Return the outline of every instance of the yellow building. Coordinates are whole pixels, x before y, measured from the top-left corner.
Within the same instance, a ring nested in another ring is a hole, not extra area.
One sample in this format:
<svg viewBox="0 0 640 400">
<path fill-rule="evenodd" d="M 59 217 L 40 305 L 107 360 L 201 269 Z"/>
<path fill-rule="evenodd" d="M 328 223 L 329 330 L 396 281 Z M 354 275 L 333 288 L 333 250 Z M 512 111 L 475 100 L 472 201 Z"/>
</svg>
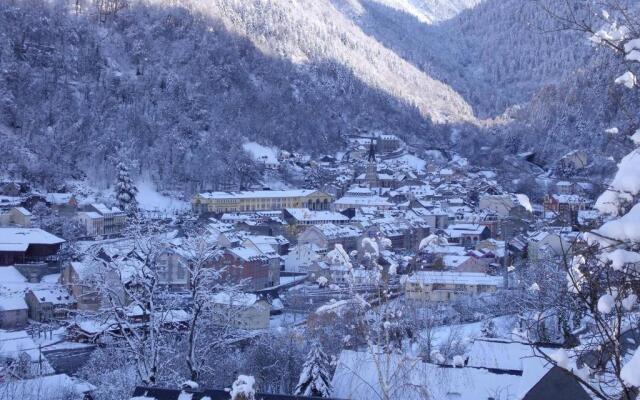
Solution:
<svg viewBox="0 0 640 400">
<path fill-rule="evenodd" d="M 316 190 L 297 189 L 296 190 L 264 191 L 218 192 L 198 193 L 192 200 L 192 207 L 195 212 L 204 213 L 212 213 L 216 214 L 223 213 L 267 211 L 280 210 L 286 208 L 307 208 L 311 210 L 328 210 L 331 204 L 332 199 L 330 195 Z"/>
</svg>

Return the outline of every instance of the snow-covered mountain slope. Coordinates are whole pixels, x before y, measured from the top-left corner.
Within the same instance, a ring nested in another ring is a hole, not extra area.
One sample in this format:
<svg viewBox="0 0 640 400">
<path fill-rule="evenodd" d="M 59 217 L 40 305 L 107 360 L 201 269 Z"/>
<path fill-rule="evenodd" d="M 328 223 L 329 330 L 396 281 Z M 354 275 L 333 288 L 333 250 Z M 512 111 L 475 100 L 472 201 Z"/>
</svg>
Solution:
<svg viewBox="0 0 640 400">
<path fill-rule="evenodd" d="M 436 122 L 454 122 L 473 120 L 473 111 L 464 99 L 448 86 L 435 79 L 379 42 L 376 38 L 368 35 L 329 0 L 306 0 L 267 2 L 259 0 L 246 0 L 241 2 L 226 0 L 187 0 L 188 4 L 206 15 L 214 16 L 224 22 L 226 27 L 248 38 L 265 53 L 280 56 L 299 64 L 330 60 L 346 67 L 364 82 L 418 107 L 423 114 Z"/>
<path fill-rule="evenodd" d="M 378 3 L 413 16 L 423 23 L 434 23 L 443 21 L 452 18 L 464 10 L 474 7 L 484 0 L 373 0 Z M 334 3 L 341 5 L 352 12 L 358 14 L 364 12 L 364 7 L 360 0 L 334 0 Z"/>
<path fill-rule="evenodd" d="M 241 147 L 243 139 L 313 154 L 341 148 L 345 134 L 380 130 L 445 146 L 460 135 L 484 135 L 482 128 L 494 124 L 481 119 L 500 116 L 505 110 L 541 97 L 547 87 L 561 84 L 592 57 L 590 49 L 571 34 L 543 34 L 547 21 L 528 1 L 506 0 L 132 0 L 114 16 L 99 20 L 93 1 L 81 0 L 79 11 L 57 2 L 0 2 L 0 123 L 12 134 L 0 138 L 10 148 L 22 147 L 37 155 L 41 165 L 0 160 L 0 167 L 13 168 L 19 174 L 62 176 L 81 171 L 98 178 L 109 178 L 108 170 L 119 157 L 131 160 L 154 180 L 174 184 L 226 183 L 246 179 L 248 156 Z M 534 109 L 549 112 L 548 120 L 559 118 L 554 110 L 540 106 Z M 547 104 L 559 104 L 560 97 Z M 450 135 L 452 126 L 459 135 Z"/>
</svg>

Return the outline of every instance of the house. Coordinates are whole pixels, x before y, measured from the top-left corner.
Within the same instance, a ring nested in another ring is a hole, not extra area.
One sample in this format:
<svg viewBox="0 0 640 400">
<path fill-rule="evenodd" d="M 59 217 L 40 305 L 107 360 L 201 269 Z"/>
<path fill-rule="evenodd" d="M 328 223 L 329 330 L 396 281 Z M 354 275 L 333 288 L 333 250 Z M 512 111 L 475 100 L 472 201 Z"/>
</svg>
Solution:
<svg viewBox="0 0 640 400">
<path fill-rule="evenodd" d="M 366 228 L 363 233 L 363 237 L 383 237 L 391 240 L 391 248 L 396 249 L 402 249 L 409 250 L 416 249 L 422 239 L 429 235 L 430 227 L 425 223 L 420 224 L 416 223 L 413 224 L 403 219 L 395 218 L 387 218 L 389 219 L 374 220 L 372 225 Z"/>
<path fill-rule="evenodd" d="M 491 232 L 486 226 L 477 224 L 453 224 L 443 230 L 451 243 L 462 245 L 466 247 L 472 247 L 481 241 L 491 237 Z"/>
<path fill-rule="evenodd" d="M 536 355 L 530 346 L 523 346 L 523 353 L 514 355 L 509 352 L 510 348 L 496 348 L 496 352 L 486 352 L 482 361 L 470 354 L 467 365 L 439 365 L 424 362 L 420 359 L 406 354 L 363 351 L 343 350 L 338 358 L 332 381 L 333 396 L 355 400 L 371 400 L 383 393 L 384 398 L 391 400 L 454 399 L 468 400 L 587 400 L 591 398 L 586 391 L 570 373 L 560 368 L 551 366 L 541 357 Z M 499 364 L 502 368 L 491 368 Z M 476 361 L 483 366 L 475 366 Z M 503 364 L 502 359 L 508 360 Z M 488 361 L 484 367 L 484 360 Z"/>
<path fill-rule="evenodd" d="M 341 244 L 346 251 L 356 250 L 358 247 L 358 240 L 363 231 L 355 226 L 349 225 L 321 224 L 323 225 L 311 226 L 298 236 L 298 245 L 313 244 L 320 248 L 329 249 L 333 248 L 335 244 Z"/>
<path fill-rule="evenodd" d="M 563 256 L 570 252 L 572 244 L 569 237 L 561 232 L 553 231 L 537 231 L 528 236 L 527 241 L 527 255 L 530 260 L 537 260 L 545 257 L 550 251 L 552 255 L 559 256 Z"/>
<path fill-rule="evenodd" d="M 24 207 L 12 207 L 6 212 L 0 214 L 0 226 L 16 226 L 24 228 L 29 228 L 31 224 L 31 218 L 32 214 Z"/>
<path fill-rule="evenodd" d="M 257 295 L 248 293 L 229 293 L 221 292 L 212 296 L 212 317 L 214 324 L 249 330 L 265 329 L 269 329 L 270 311 L 270 306 L 268 302 L 258 297 Z"/>
<path fill-rule="evenodd" d="M 173 292 L 178 291 L 183 291 L 188 289 L 190 285 L 189 256 L 181 251 L 179 243 L 175 245 L 165 248 L 157 255 L 156 262 L 158 281 L 159 285 Z"/>
<path fill-rule="evenodd" d="M 258 191 L 223 192 L 212 192 L 200 193 L 195 196 L 192 201 L 192 206 L 194 211 L 200 213 L 208 213 L 219 214 L 233 212 L 251 212 L 271 210 L 281 210 L 285 208 L 308 208 L 312 210 L 329 210 L 332 199 L 328 194 L 315 190 L 299 189 L 294 190 L 282 190 L 272 191 L 268 190 Z"/>
<path fill-rule="evenodd" d="M 99 236 L 104 235 L 104 219 L 102 215 L 97 212 L 93 211 L 86 212 L 81 212 L 77 213 L 77 217 L 81 224 L 84 226 L 86 234 L 91 237 Z"/>
<path fill-rule="evenodd" d="M 451 301 L 462 295 L 477 295 L 496 292 L 498 288 L 502 287 L 504 282 L 503 277 L 492 276 L 482 273 L 466 272 L 419 271 L 405 279 L 405 291 L 408 299 L 435 302 Z"/>
<path fill-rule="evenodd" d="M 137 386 L 134 391 L 130 400 L 221 400 L 230 400 L 230 395 L 228 390 L 215 390 L 209 389 L 205 390 L 175 389 L 171 389 L 155 387 L 149 387 Z M 298 396 L 261 393 L 259 392 L 255 394 L 255 400 L 317 400 L 317 397 Z M 325 400 L 339 400 L 334 398 L 325 398 Z"/>
<path fill-rule="evenodd" d="M 562 157 L 558 163 L 558 169 L 563 172 L 576 171 L 585 168 L 588 164 L 588 155 L 586 151 L 582 150 L 573 150 Z"/>
<path fill-rule="evenodd" d="M 283 218 L 288 224 L 287 228 L 289 235 L 296 236 L 309 225 L 316 225 L 332 223 L 338 225 L 349 223 L 349 218 L 343 214 L 338 212 L 325 210 L 317 211 L 310 210 L 306 208 L 288 208 L 283 211 Z"/>
<path fill-rule="evenodd" d="M 23 328 L 27 325 L 28 311 L 28 307 L 23 296 L 17 295 L 13 295 L 9 296 L 3 296 L 0 300 L 0 329 L 7 329 L 11 330 Z"/>
<path fill-rule="evenodd" d="M 73 296 L 63 288 L 55 288 L 51 289 L 34 289 L 27 291 L 25 299 L 29 309 L 29 318 L 41 322 L 50 321 L 56 319 L 64 319 L 69 315 L 70 311 L 76 308 L 76 302 Z"/>
<path fill-rule="evenodd" d="M 55 260 L 57 254 L 64 240 L 39 228 L 0 228 L 0 266 L 5 265 L 22 264 L 32 262 L 45 262 Z"/>
<path fill-rule="evenodd" d="M 212 266 L 221 270 L 224 278 L 234 283 L 243 283 L 247 290 L 255 291 L 276 285 L 274 278 L 270 273 L 269 264 L 269 258 L 257 251 L 253 249 L 245 247 L 226 248 L 216 256 Z"/>
<path fill-rule="evenodd" d="M 393 204 L 386 199 L 377 195 L 374 190 L 367 188 L 353 188 L 346 192 L 344 196 L 334 202 L 333 206 L 335 210 L 342 212 L 349 209 L 357 209 L 365 207 L 370 207 L 384 210 L 392 208 Z"/>
<path fill-rule="evenodd" d="M 75 197 L 72 193 L 48 193 L 45 198 L 46 203 L 53 209 L 63 215 L 70 215 L 74 214 L 78 206 L 78 203 Z"/>
<path fill-rule="evenodd" d="M 320 258 L 323 251 L 326 252 L 326 249 L 322 249 L 315 244 L 311 243 L 299 244 L 291 249 L 284 259 L 285 271 L 290 272 L 304 272 L 308 271 L 311 265 Z"/>
<path fill-rule="evenodd" d="M 103 220 L 102 224 L 96 223 L 98 227 L 102 226 L 103 232 L 98 231 L 98 235 L 115 235 L 121 233 L 126 226 L 126 215 L 123 211 L 116 207 L 112 207 L 110 208 L 100 203 L 94 203 L 89 206 L 88 211 L 97 213 L 101 216 Z M 95 218 L 94 214 L 93 218 Z"/>
<path fill-rule="evenodd" d="M 514 208 L 524 215 L 533 213 L 533 210 L 529 198 L 523 194 L 511 194 L 487 195 L 489 194 L 480 196 L 479 203 L 479 210 L 489 210 L 494 212 L 498 217 L 503 218 L 507 217 L 515 213 Z"/>
<path fill-rule="evenodd" d="M 550 213 L 566 223 L 576 223 L 577 221 L 579 212 L 586 210 L 589 203 L 589 201 L 580 195 L 565 195 L 553 194 L 545 196 L 543 204 L 545 213 Z"/>
<path fill-rule="evenodd" d="M 280 255 L 286 255 L 289 251 L 289 240 L 282 236 L 252 235 L 248 235 L 241 244 L 245 246 L 257 248 L 264 245 L 271 247 L 273 251 Z"/>
<path fill-rule="evenodd" d="M 97 311 L 101 304 L 101 296 L 94 282 L 94 273 L 99 266 L 99 262 L 93 262 L 86 261 L 82 262 L 69 262 L 63 269 L 60 276 L 60 283 L 66 287 L 76 301 L 78 310 L 86 310 Z"/>
</svg>

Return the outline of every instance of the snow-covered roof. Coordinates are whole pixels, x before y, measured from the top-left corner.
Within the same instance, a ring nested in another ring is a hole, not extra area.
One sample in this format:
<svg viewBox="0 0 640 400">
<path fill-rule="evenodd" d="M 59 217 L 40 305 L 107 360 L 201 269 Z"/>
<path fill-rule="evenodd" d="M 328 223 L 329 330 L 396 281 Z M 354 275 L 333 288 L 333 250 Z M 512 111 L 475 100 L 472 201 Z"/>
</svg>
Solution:
<svg viewBox="0 0 640 400">
<path fill-rule="evenodd" d="M 492 276 L 484 273 L 468 272 L 452 272 L 430 271 L 418 271 L 407 278 L 407 282 L 418 284 L 457 284 L 474 285 L 503 286 L 504 278 L 500 276 Z"/>
<path fill-rule="evenodd" d="M 228 192 L 207 192 L 198 194 L 200 197 L 208 199 L 228 199 L 233 198 L 237 199 L 256 198 L 277 198 L 300 197 L 305 197 L 317 192 L 317 190 L 301 189 L 292 189 L 288 190 L 274 190 L 250 191 Z"/>
<path fill-rule="evenodd" d="M 349 218 L 339 212 L 319 210 L 321 211 L 311 210 L 307 208 L 287 208 L 286 211 L 294 218 L 299 221 L 305 222 L 328 221 L 349 221 Z"/>
<path fill-rule="evenodd" d="M 73 193 L 48 193 L 46 197 L 46 201 L 49 203 L 57 205 L 61 205 L 69 203 L 73 197 Z"/>
<path fill-rule="evenodd" d="M 24 310 L 29 309 L 23 297 L 19 296 L 10 296 L 8 297 L 4 297 L 0 298 L 0 311 L 5 311 Z"/>
<path fill-rule="evenodd" d="M 252 248 L 244 247 L 234 247 L 226 250 L 241 259 L 248 262 L 255 261 L 266 261 L 266 257 L 258 251 Z"/>
<path fill-rule="evenodd" d="M 360 236 L 362 232 L 359 228 L 349 225 L 322 224 L 315 226 L 326 238 L 330 239 L 334 239 L 356 237 Z"/>
<path fill-rule="evenodd" d="M 0 228 L 0 251 L 25 251 L 30 244 L 40 244 L 51 245 L 64 243 L 65 240 L 43 230 L 38 228 Z"/>
<path fill-rule="evenodd" d="M 383 391 L 382 386 L 387 387 L 386 392 L 391 400 L 454 399 L 487 399 L 500 392 L 500 398 L 506 400 L 521 399 L 544 375 L 550 367 L 545 367 L 539 358 L 528 361 L 527 370 L 532 373 L 519 374 L 504 372 L 494 372 L 485 368 L 465 367 L 456 368 L 426 363 L 417 358 L 395 353 L 374 353 L 367 351 L 358 352 L 344 349 L 340 355 L 332 381 L 332 395 L 338 398 L 346 398 L 354 400 L 370 400 L 378 397 Z"/>
<path fill-rule="evenodd" d="M 385 199 L 381 197 L 377 196 L 366 196 L 368 197 L 360 196 L 344 196 L 333 203 L 337 205 L 355 206 L 380 207 L 389 207 L 393 205 Z"/>
<path fill-rule="evenodd" d="M 257 295 L 249 293 L 235 293 L 231 294 L 226 292 L 221 292 L 212 296 L 212 302 L 217 304 L 226 305 L 231 305 L 241 307 L 249 307 L 254 305 L 259 299 Z"/>
<path fill-rule="evenodd" d="M 32 214 L 26 208 L 22 207 L 15 207 L 14 209 L 21 214 L 25 216 L 31 216 Z"/>
<path fill-rule="evenodd" d="M 42 303 L 51 303 L 55 305 L 66 305 L 73 304 L 76 302 L 73 296 L 65 290 L 61 288 L 54 288 L 52 289 L 35 289 L 31 291 L 38 301 Z"/>
</svg>

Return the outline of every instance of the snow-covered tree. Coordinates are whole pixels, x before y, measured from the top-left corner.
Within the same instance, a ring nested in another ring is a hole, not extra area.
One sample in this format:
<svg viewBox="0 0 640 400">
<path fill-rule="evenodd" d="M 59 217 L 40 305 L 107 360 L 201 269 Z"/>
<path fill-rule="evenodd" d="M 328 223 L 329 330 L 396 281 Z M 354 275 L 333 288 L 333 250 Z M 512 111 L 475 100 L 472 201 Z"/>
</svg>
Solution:
<svg viewBox="0 0 640 400">
<path fill-rule="evenodd" d="M 132 214 L 136 212 L 138 208 L 138 204 L 136 198 L 138 191 L 129 174 L 129 170 L 123 161 L 117 164 L 117 179 L 115 189 L 116 199 L 120 208 L 127 213 Z"/>
<path fill-rule="evenodd" d="M 320 344 L 317 340 L 313 344 L 302 370 L 298 384 L 293 395 L 323 397 L 329 397 L 331 392 L 331 384 L 330 361 L 328 357 L 323 351 Z"/>
<path fill-rule="evenodd" d="M 640 149 L 635 148 L 619 162 L 617 172 L 606 191 L 597 199 L 595 206 L 605 220 L 600 227 L 582 235 L 565 256 L 562 264 L 566 272 L 567 291 L 583 306 L 587 315 L 582 321 L 580 345 L 571 349 L 548 353 L 541 351 L 548 360 L 569 371 L 598 399 L 635 399 L 640 389 L 640 367 L 634 338 L 639 327 L 639 316 L 637 312 L 638 286 L 640 279 L 640 230 Z M 588 34 L 590 41 L 597 46 L 607 48 L 625 63 L 626 71 L 616 79 L 616 84 L 629 91 L 637 88 L 635 77 L 640 59 L 640 33 L 638 29 L 640 18 L 637 8 L 629 8 L 621 0 L 610 0 L 602 2 L 585 2 L 581 5 L 591 11 L 592 19 L 576 18 L 576 10 L 563 4 L 554 9 L 554 2 L 543 2 L 543 8 L 557 20 L 561 29 L 572 29 Z M 639 143 L 640 133 L 636 132 L 628 138 L 636 147 Z M 628 114 L 633 124 L 637 126 L 637 111 Z M 609 132 L 619 132 L 611 128 Z"/>
<path fill-rule="evenodd" d="M 252 376 L 243 375 L 239 375 L 232 385 L 232 387 L 230 392 L 231 400 L 255 400 L 255 378 Z"/>
</svg>

